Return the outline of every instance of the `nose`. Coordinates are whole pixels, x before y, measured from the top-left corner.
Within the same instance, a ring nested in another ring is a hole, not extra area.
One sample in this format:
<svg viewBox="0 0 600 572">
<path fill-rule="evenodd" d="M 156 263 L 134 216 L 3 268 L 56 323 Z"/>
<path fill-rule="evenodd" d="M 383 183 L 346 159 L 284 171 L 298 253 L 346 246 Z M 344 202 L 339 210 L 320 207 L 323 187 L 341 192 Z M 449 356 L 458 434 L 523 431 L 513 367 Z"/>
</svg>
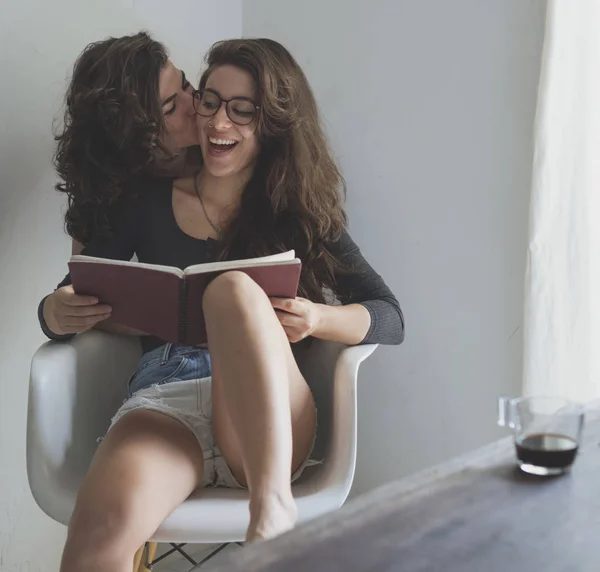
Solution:
<svg viewBox="0 0 600 572">
<path fill-rule="evenodd" d="M 192 116 L 196 115 L 193 103 L 193 99 L 192 95 L 188 91 L 184 91 L 181 95 L 181 100 L 185 106 L 186 114 Z"/>
<path fill-rule="evenodd" d="M 231 122 L 226 112 L 226 103 L 222 102 L 220 107 L 216 113 L 213 117 L 210 122 L 216 130 L 224 130 L 230 127 Z"/>
</svg>

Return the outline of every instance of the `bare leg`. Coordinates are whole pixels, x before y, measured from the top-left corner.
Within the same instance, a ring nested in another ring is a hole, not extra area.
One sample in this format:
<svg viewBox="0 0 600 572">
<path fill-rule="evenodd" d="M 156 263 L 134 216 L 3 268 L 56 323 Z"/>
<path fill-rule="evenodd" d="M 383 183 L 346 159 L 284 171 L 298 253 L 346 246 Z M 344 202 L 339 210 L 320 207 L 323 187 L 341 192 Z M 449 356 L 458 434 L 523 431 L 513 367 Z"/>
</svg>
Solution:
<svg viewBox="0 0 600 572">
<path fill-rule="evenodd" d="M 247 535 L 248 540 L 273 537 L 294 526 L 297 516 L 297 510 L 291 491 L 290 476 L 309 453 L 316 425 L 316 412 L 312 395 L 294 360 L 289 343 L 268 298 L 255 282 L 243 273 L 229 271 L 211 282 L 205 293 L 204 308 L 213 368 L 213 424 L 217 443 L 237 480 L 249 486 L 251 520 Z"/>
<path fill-rule="evenodd" d="M 201 480 L 203 472 L 203 455 L 197 440 L 185 426 L 162 414 L 150 411 L 138 410 L 125 415 L 110 431 L 98 450 L 80 491 L 70 524 L 60 572 L 131 572 L 136 551 L 155 531 L 163 520 L 187 498 Z"/>
</svg>

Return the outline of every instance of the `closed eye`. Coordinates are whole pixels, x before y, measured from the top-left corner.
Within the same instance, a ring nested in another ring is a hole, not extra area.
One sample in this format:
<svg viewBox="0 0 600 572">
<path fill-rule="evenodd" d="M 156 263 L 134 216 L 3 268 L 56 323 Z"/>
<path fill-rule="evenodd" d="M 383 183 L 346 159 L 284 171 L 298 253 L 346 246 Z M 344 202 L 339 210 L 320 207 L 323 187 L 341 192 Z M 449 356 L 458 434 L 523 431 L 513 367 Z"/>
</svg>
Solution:
<svg viewBox="0 0 600 572">
<path fill-rule="evenodd" d="M 210 101 L 203 101 L 202 104 L 203 107 L 208 110 L 213 110 L 218 109 L 219 105 L 218 103 Z"/>
<path fill-rule="evenodd" d="M 249 111 L 237 109 L 235 109 L 233 110 L 235 114 L 245 118 L 250 117 L 254 115 L 254 111 Z"/>
</svg>

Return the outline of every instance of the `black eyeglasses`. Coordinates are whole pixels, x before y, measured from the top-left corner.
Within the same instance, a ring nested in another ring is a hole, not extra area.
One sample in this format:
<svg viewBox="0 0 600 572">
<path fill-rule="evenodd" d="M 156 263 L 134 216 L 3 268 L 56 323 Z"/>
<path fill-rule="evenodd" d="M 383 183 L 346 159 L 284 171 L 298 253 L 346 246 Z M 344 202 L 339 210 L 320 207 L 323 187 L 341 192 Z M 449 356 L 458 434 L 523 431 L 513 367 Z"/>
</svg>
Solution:
<svg viewBox="0 0 600 572">
<path fill-rule="evenodd" d="M 226 106 L 226 111 L 227 115 L 232 122 L 238 125 L 248 125 L 254 120 L 260 107 L 252 101 L 248 99 L 238 97 L 227 100 L 223 99 L 213 91 L 204 90 L 202 91 L 194 91 L 193 96 L 193 106 L 196 113 L 201 116 L 208 117 L 214 116 L 219 110 L 224 102 Z"/>
</svg>

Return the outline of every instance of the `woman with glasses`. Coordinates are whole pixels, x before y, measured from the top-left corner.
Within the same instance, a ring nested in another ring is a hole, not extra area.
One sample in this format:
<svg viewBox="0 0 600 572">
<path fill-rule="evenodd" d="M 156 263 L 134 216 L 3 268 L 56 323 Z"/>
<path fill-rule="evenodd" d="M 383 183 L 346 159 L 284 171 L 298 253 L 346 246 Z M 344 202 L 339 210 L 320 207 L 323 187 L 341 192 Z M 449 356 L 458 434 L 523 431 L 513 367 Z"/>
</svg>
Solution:
<svg viewBox="0 0 600 572">
<path fill-rule="evenodd" d="M 197 135 L 202 154 L 202 165 L 192 176 L 173 179 L 149 178 L 123 194 L 111 209 L 111 234 L 90 240 L 83 253 L 125 260 L 136 254 L 141 262 L 183 267 L 216 259 L 248 258 L 294 249 L 303 264 L 297 299 L 270 299 L 245 273 L 227 272 L 211 281 L 203 300 L 208 347 L 182 347 L 142 335 L 144 355 L 129 385 L 130 397 L 117 412 L 78 495 L 62 563 L 62 571 L 130 570 L 133 553 L 197 486 L 248 487 L 250 495 L 249 541 L 271 538 L 294 526 L 297 517 L 291 484 L 311 461 L 317 414 L 312 394 L 296 363 L 294 352 L 310 337 L 350 344 L 371 343 L 398 344 L 404 337 L 404 325 L 399 303 L 379 275 L 370 267 L 346 231 L 343 179 L 333 160 L 321 127 L 315 100 L 302 70 L 284 47 L 270 39 L 224 41 L 213 46 L 207 57 L 207 68 L 191 98 L 197 117 Z M 94 325 L 86 316 L 110 316 L 110 308 L 73 292 L 68 276 L 41 306 L 40 319 L 49 337 L 65 339 Z"/>
</svg>

